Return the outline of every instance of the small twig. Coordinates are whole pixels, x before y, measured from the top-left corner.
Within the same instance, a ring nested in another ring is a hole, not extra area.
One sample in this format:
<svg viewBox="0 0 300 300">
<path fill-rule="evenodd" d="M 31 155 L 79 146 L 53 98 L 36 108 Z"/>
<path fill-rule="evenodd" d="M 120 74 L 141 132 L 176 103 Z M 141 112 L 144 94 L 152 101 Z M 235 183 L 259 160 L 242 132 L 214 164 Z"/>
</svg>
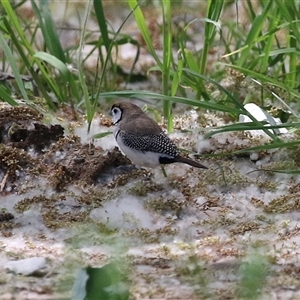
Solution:
<svg viewBox="0 0 300 300">
<path fill-rule="evenodd" d="M 7 180 L 9 174 L 8 170 L 7 172 L 3 178 L 3 179 L 0 185 L 0 192 L 2 192 L 4 190 Z"/>
</svg>

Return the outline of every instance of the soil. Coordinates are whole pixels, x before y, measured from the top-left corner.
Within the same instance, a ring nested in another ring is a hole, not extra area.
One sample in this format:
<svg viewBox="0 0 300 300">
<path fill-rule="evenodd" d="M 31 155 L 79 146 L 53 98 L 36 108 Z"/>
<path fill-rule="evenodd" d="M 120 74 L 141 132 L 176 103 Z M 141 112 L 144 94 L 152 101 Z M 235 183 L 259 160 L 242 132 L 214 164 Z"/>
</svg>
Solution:
<svg viewBox="0 0 300 300">
<path fill-rule="evenodd" d="M 89 209 L 80 210 L 81 204 L 90 204 L 93 200 L 91 193 L 81 194 L 78 198 L 79 203 L 66 213 L 60 213 L 58 208 L 68 193 L 68 188 L 72 185 L 82 189 L 95 186 L 99 187 L 107 186 L 108 181 L 113 188 L 114 176 L 121 173 L 117 168 L 131 163 L 116 147 L 111 151 L 104 151 L 101 147 L 90 144 L 82 144 L 80 137 L 72 134 L 64 135 L 64 129 L 60 124 L 50 125 L 44 124 L 43 116 L 34 109 L 24 105 L 13 107 L 1 102 L 0 111 L 0 172 L 2 180 L 0 184 L 0 193 L 2 200 L 0 216 L 0 232 L 5 241 L 15 235 L 15 230 L 21 230 L 22 224 L 18 222 L 18 216 L 29 210 L 31 206 L 40 204 L 36 211 L 41 214 L 44 225 L 52 230 L 63 227 L 68 227 L 77 222 L 83 222 L 89 220 Z M 42 291 L 35 293 L 29 293 L 30 287 L 27 292 L 12 288 L 14 292 L 1 295 L 0 299 L 10 299 L 13 294 L 18 295 L 17 299 L 40 299 L 41 294 L 53 294 L 54 290 Z M 13 209 L 5 208 L 5 199 L 12 199 L 15 195 L 24 195 L 20 201 L 16 201 Z M 40 190 L 32 196 L 26 196 L 32 191 Z M 44 190 L 51 190 L 51 197 Z M 20 253 L 12 255 L 16 258 L 20 257 Z M 94 189 L 95 198 L 98 192 Z M 39 239 L 45 239 L 42 234 Z M 31 237 L 36 239 L 36 234 Z M 11 287 L 6 290 L 11 290 Z"/>
<path fill-rule="evenodd" d="M 80 137 L 58 122 L 51 125 L 36 109 L 21 105 L 17 107 L 0 104 L 0 192 L 1 198 L 0 231 L 1 263 L 4 267 L 7 261 L 39 256 L 47 258 L 48 267 L 28 277 L 10 272 L 4 268 L 0 269 L 1 299 L 70 299 L 72 288 L 79 270 L 88 267 L 102 267 L 113 260 L 125 275 L 129 290 L 129 299 L 235 299 L 247 291 L 248 272 L 261 279 L 255 283 L 266 299 L 285 299 L 287 286 L 299 285 L 297 212 L 299 208 L 299 184 L 296 176 L 274 175 L 270 170 L 287 164 L 287 152 L 257 152 L 257 162 L 263 162 L 263 168 L 259 173 L 248 170 L 259 170 L 247 155 L 217 158 L 202 162 L 210 168 L 202 171 L 179 163 L 167 167 L 168 178 L 163 177 L 161 170 L 151 171 L 132 168 L 129 160 L 115 147 L 104 141 L 105 149 L 95 143 L 83 143 Z M 232 151 L 258 143 L 258 139 L 250 137 L 246 134 L 230 134 L 225 138 L 211 138 L 209 143 L 202 140 L 197 145 L 198 133 L 190 134 L 184 132 L 174 140 L 185 148 L 196 149 L 199 145 L 208 152 Z M 191 118 L 181 114 L 181 118 L 175 120 L 176 127 L 191 127 Z M 110 120 L 103 116 L 97 126 L 112 131 Z M 289 294 L 296 299 L 300 291 L 295 287 Z"/>
<path fill-rule="evenodd" d="M 106 174 L 112 173 L 112 170 L 119 166 L 131 163 L 119 152 L 118 147 L 107 153 L 102 149 L 91 144 L 82 144 L 79 137 L 74 135 L 64 136 L 64 128 L 60 125 L 45 125 L 41 123 L 41 116 L 34 110 L 30 108 L 22 106 L 16 107 L 3 106 L 0 111 L 0 148 L 0 165 L 1 171 L 5 173 L 4 179 L 1 184 L 1 193 L 15 192 L 25 179 L 26 175 L 32 176 L 42 176 L 48 179 L 55 191 L 60 191 L 66 188 L 70 184 L 77 184 L 88 185 L 95 184 Z M 34 151 L 34 157 L 27 152 Z M 64 153 L 61 158 L 58 153 Z M 19 176 L 15 175 L 18 170 Z"/>
</svg>

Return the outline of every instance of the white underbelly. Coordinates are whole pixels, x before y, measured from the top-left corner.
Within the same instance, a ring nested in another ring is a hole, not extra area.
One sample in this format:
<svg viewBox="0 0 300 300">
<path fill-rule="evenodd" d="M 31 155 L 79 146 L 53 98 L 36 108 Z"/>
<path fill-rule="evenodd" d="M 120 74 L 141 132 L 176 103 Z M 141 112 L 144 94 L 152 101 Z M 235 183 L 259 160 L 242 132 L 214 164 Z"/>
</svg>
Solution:
<svg viewBox="0 0 300 300">
<path fill-rule="evenodd" d="M 117 142 L 121 150 L 136 166 L 137 167 L 152 167 L 150 168 L 156 167 L 160 165 L 159 160 L 159 159 L 162 155 L 160 153 L 146 151 L 148 152 L 139 151 L 135 149 L 129 147 L 125 145 L 122 141 L 121 137 L 118 134 L 117 141 Z M 163 156 L 169 157 L 170 156 L 164 155 Z M 117 130 L 115 133 L 116 134 Z"/>
</svg>

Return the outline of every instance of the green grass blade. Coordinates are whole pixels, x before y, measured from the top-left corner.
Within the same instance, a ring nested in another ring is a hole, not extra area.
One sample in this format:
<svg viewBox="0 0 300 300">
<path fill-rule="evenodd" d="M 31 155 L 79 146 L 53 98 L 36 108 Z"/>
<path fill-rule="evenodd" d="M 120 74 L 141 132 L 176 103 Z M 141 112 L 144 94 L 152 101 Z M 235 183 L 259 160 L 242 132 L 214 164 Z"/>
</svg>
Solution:
<svg viewBox="0 0 300 300">
<path fill-rule="evenodd" d="M 291 123 L 276 125 L 269 125 L 267 122 L 263 121 L 265 122 L 260 122 L 260 124 L 254 124 L 253 122 L 237 123 L 230 125 L 225 125 L 227 126 L 213 128 L 213 131 L 209 132 L 210 133 L 205 134 L 204 138 L 206 139 L 210 138 L 215 135 L 218 134 L 226 132 L 236 131 L 255 130 L 270 129 L 270 130 L 274 129 L 287 128 L 296 128 L 300 127 L 300 123 Z"/>
<path fill-rule="evenodd" d="M 96 134 L 95 134 L 91 137 L 94 139 L 100 139 L 109 135 L 113 134 L 113 132 L 104 132 Z"/>
<path fill-rule="evenodd" d="M 228 99 L 234 104 L 236 108 L 238 108 L 243 111 L 242 115 L 243 114 L 249 117 L 254 123 L 259 125 L 260 123 L 244 108 L 243 104 L 224 88 L 218 83 L 215 81 L 202 75 L 185 68 L 182 70 L 184 71 L 195 76 L 207 81 L 214 85 L 221 91 L 228 96 Z M 279 138 L 274 134 L 272 134 L 269 130 L 265 129 L 262 128 L 262 130 L 274 140 L 276 140 Z"/>
<path fill-rule="evenodd" d="M 108 65 L 111 60 L 111 53 L 113 49 L 113 47 L 117 47 L 119 45 L 130 42 L 131 43 L 135 44 L 138 48 L 137 55 L 135 59 L 134 63 L 131 69 L 133 70 L 134 65 L 139 55 L 139 47 L 137 41 L 136 41 L 129 37 L 126 38 L 126 36 L 123 38 L 118 39 L 119 36 L 122 29 L 124 25 L 132 15 L 134 11 L 131 11 L 124 20 L 121 24 L 117 31 L 115 32 L 109 47 L 105 61 L 100 61 L 103 65 L 102 70 L 102 76 L 101 76 L 99 84 L 97 86 L 97 93 L 91 97 L 93 104 L 91 108 L 91 109 L 95 110 L 97 105 L 98 105 L 98 100 L 100 96 L 100 93 L 103 87 L 103 83 L 106 77 L 105 74 L 107 70 Z M 96 84 L 96 80 L 95 78 L 95 82 Z"/>
<path fill-rule="evenodd" d="M 300 141 L 287 142 L 279 141 L 275 141 L 277 142 L 272 142 L 272 143 L 259 146 L 252 147 L 239 150 L 232 152 L 232 154 L 236 154 L 243 153 L 251 151 L 262 151 L 267 150 L 280 148 L 284 148 L 296 146 L 300 145 Z"/>
<path fill-rule="evenodd" d="M 250 30 L 245 41 L 245 45 L 247 45 L 247 46 L 241 53 L 241 57 L 237 60 L 236 64 L 239 66 L 243 66 L 248 58 L 249 58 L 250 52 L 252 49 L 253 45 L 257 42 L 257 38 L 261 35 L 262 28 L 267 17 L 270 11 L 273 2 L 269 0 L 261 13 L 262 14 L 257 15 L 253 22 Z"/>
<path fill-rule="evenodd" d="M 28 50 L 30 54 L 33 54 L 33 51 L 24 33 L 24 31 L 20 24 L 17 16 L 12 8 L 10 4 L 10 1 L 5 0 L 1 0 L 2 5 L 12 24 L 14 29 L 16 30 L 20 40 L 21 40 L 22 45 L 24 45 Z"/>
<path fill-rule="evenodd" d="M 19 55 L 20 55 L 20 59 L 26 67 L 30 73 L 34 80 L 40 93 L 42 94 L 46 101 L 48 105 L 52 110 L 56 110 L 56 107 L 49 96 L 45 88 L 44 83 L 37 74 L 32 65 L 30 59 L 34 53 L 34 51 L 31 46 L 27 39 L 15 13 L 11 6 L 9 1 L 1 0 L 1 2 L 7 14 L 7 18 L 3 18 L 3 23 L 10 38 L 13 44 L 16 48 Z M 52 79 L 48 75 L 44 67 L 41 63 L 37 63 L 38 67 L 42 74 L 48 76 L 48 80 L 50 78 L 49 85 L 52 86 Z"/>
<path fill-rule="evenodd" d="M 223 7 L 224 0 L 214 1 L 216 0 L 209 0 L 207 6 L 206 20 L 207 19 L 211 20 L 205 23 L 204 40 L 204 44 L 201 56 L 199 68 L 198 73 L 205 75 L 207 66 L 207 62 L 208 52 L 214 41 L 215 36 L 217 32 L 217 28 L 221 27 L 216 25 L 219 20 Z M 206 99 L 207 97 L 204 84 L 201 78 L 198 82 L 198 88 L 196 98 L 199 99 L 201 95 Z"/>
<path fill-rule="evenodd" d="M 171 4 L 170 0 L 162 0 L 163 18 L 163 53 L 162 86 L 162 90 L 164 95 L 169 95 L 170 93 L 169 85 L 171 60 L 173 59 L 172 54 L 172 43 L 171 12 Z M 172 130 L 173 126 L 173 120 L 172 107 L 170 101 L 164 101 L 163 105 L 164 117 L 167 122 L 167 129 L 169 133 Z"/>
<path fill-rule="evenodd" d="M 247 75 L 257 80 L 258 80 L 262 83 L 269 83 L 286 91 L 292 96 L 298 98 L 300 98 L 300 94 L 296 91 L 287 85 L 276 79 L 271 77 L 249 69 L 235 65 L 228 64 L 224 63 L 220 63 L 223 65 L 239 71 L 245 75 Z"/>
<path fill-rule="evenodd" d="M 46 62 L 50 64 L 61 72 L 61 73 L 66 80 L 68 80 L 70 76 L 70 73 L 68 69 L 64 63 L 56 57 L 48 53 L 40 51 L 41 52 L 36 52 L 33 56 L 33 58 L 37 58 Z"/>
<path fill-rule="evenodd" d="M 35 13 L 35 14 L 39 21 L 39 25 L 42 31 L 46 46 L 50 53 L 64 63 L 67 63 L 67 61 L 62 47 L 59 38 L 57 34 L 55 25 L 50 12 L 48 4 L 48 0 L 40 0 L 40 8 L 38 8 L 34 0 L 31 0 L 31 4 Z"/>
<path fill-rule="evenodd" d="M 6 60 L 7 59 L 9 63 L 13 73 L 18 86 L 23 98 L 26 100 L 28 100 L 28 96 L 24 86 L 23 81 L 21 78 L 21 74 L 19 73 L 19 69 L 16 63 L 15 57 L 11 51 L 10 48 L 7 43 L 2 34 L 1 32 L 0 35 L 0 45 L 6 56 Z"/>
<path fill-rule="evenodd" d="M 163 68 L 162 64 L 156 53 L 148 28 L 146 24 L 146 21 L 143 14 L 139 4 L 136 0 L 128 0 L 128 4 L 134 15 L 136 22 L 143 37 L 150 53 L 152 55 L 160 69 L 164 69 Z"/>
<path fill-rule="evenodd" d="M 260 70 L 262 73 L 266 73 L 269 65 L 269 57 L 272 56 L 271 54 L 274 43 L 275 37 L 275 32 L 274 32 L 269 35 L 264 49 L 264 53 L 260 55 L 262 55 L 262 61 L 261 65 Z M 274 17 L 270 19 L 270 21 L 269 28 L 272 29 L 272 28 L 276 28 L 279 22 L 279 18 Z"/>
<path fill-rule="evenodd" d="M 81 33 L 79 45 L 78 49 L 77 64 L 77 68 L 79 71 L 79 80 L 81 87 L 83 91 L 83 96 L 86 108 L 88 127 L 88 132 L 90 131 L 91 123 L 95 113 L 95 109 L 91 102 L 91 98 L 90 98 L 84 75 L 82 71 L 82 50 L 84 46 L 84 39 L 86 30 L 87 22 L 91 12 L 91 1 L 87 1 L 85 11 L 84 24 Z"/>
<path fill-rule="evenodd" d="M 288 1 L 274 0 L 274 2 L 277 5 L 280 12 L 281 17 L 285 19 L 289 23 L 291 31 L 290 33 L 292 33 L 295 37 L 298 42 L 300 39 L 300 34 L 299 27 L 296 22 L 299 22 L 299 1 Z M 294 5 L 297 3 L 298 6 Z"/>
<path fill-rule="evenodd" d="M 215 1 L 213 0 L 209 0 L 207 6 L 207 12 L 206 17 L 204 37 L 205 37 L 204 46 L 201 57 L 199 72 L 200 73 L 204 75 L 206 70 L 207 58 L 208 52 L 210 47 L 211 47 L 218 29 L 220 29 L 221 28 L 218 22 L 223 8 L 224 1 L 222 0 Z"/>
<path fill-rule="evenodd" d="M 238 115 L 241 114 L 245 114 L 243 110 L 212 102 L 202 101 L 192 99 L 183 97 L 162 95 L 162 94 L 145 91 L 116 91 L 114 92 L 108 92 L 100 93 L 100 98 L 114 98 L 119 97 L 123 98 L 130 97 L 140 99 L 153 99 L 163 101 L 169 101 L 173 103 L 180 103 L 205 109 L 226 112 Z"/>
<path fill-rule="evenodd" d="M 287 174 L 294 175 L 298 175 L 300 174 L 300 170 L 299 169 L 289 170 L 284 170 L 270 169 L 266 169 L 262 168 L 254 171 L 263 171 L 276 173 Z"/>
<path fill-rule="evenodd" d="M 179 85 L 181 81 L 182 70 L 183 66 L 183 59 L 181 51 L 178 54 L 178 63 L 177 61 L 178 66 L 177 69 L 174 73 L 171 88 L 171 96 L 175 96 L 177 92 Z"/>
<path fill-rule="evenodd" d="M 93 2 L 96 16 L 101 33 L 102 39 L 103 39 L 103 43 L 106 49 L 106 50 L 108 54 L 111 44 L 111 42 L 109 38 L 106 20 L 102 3 L 102 0 L 94 0 Z"/>
<path fill-rule="evenodd" d="M 39 21 L 39 27 L 41 28 L 45 42 L 46 47 L 49 51 L 52 56 L 55 57 L 64 64 L 68 64 L 68 61 L 60 41 L 49 7 L 49 0 L 40 0 L 40 10 L 36 5 L 34 0 L 31 0 L 32 5 L 35 13 Z M 80 100 L 80 94 L 79 96 L 78 86 L 75 82 L 73 74 L 68 72 L 67 84 L 58 88 L 54 87 L 54 85 L 58 85 L 58 82 L 51 86 L 55 89 L 55 94 L 56 94 L 60 102 L 65 102 L 67 97 L 68 98 Z M 67 95 L 70 91 L 71 95 Z"/>
<path fill-rule="evenodd" d="M 5 102 L 13 106 L 17 106 L 18 104 L 11 96 L 11 95 L 7 93 L 7 92 L 2 84 L 0 84 L 0 100 Z"/>
<path fill-rule="evenodd" d="M 201 157 L 211 157 L 209 158 L 216 157 L 223 157 L 230 156 L 243 153 L 246 153 L 258 151 L 263 151 L 275 149 L 293 147 L 298 146 L 300 145 L 300 141 L 286 142 L 284 142 L 280 140 L 279 140 L 275 142 L 271 142 L 270 144 L 265 144 L 263 145 L 246 148 L 234 151 L 225 151 L 221 153 L 213 154 L 201 154 Z"/>
<path fill-rule="evenodd" d="M 64 63 L 54 56 L 48 53 L 44 52 L 38 52 L 33 55 L 34 60 L 35 59 L 39 59 L 44 61 L 48 63 L 58 70 L 59 70 L 62 76 L 60 77 L 63 79 L 64 85 L 60 90 L 62 91 L 60 93 L 59 89 L 56 89 L 57 84 L 53 84 L 53 85 L 52 89 L 56 91 L 60 98 L 61 102 L 63 102 L 67 101 L 68 96 L 63 94 L 63 93 L 69 85 L 71 88 L 72 93 L 76 98 L 79 97 L 78 92 L 78 88 L 75 83 L 72 74 Z M 48 74 L 45 74 L 46 78 L 48 78 Z M 49 77 L 48 82 L 51 81 Z"/>
</svg>

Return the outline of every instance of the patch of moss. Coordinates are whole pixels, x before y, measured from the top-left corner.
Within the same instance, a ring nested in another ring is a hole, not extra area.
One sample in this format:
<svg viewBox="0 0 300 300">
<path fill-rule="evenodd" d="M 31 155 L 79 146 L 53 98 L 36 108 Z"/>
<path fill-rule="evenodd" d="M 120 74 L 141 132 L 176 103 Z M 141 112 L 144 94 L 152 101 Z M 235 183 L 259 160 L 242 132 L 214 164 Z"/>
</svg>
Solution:
<svg viewBox="0 0 300 300">
<path fill-rule="evenodd" d="M 232 225 L 236 223 L 236 220 L 234 219 L 229 218 L 225 215 L 227 214 L 220 214 L 219 218 L 218 219 L 218 223 L 222 226 L 228 226 Z"/>
<path fill-rule="evenodd" d="M 47 203 L 51 202 L 52 203 L 57 200 L 55 200 L 52 198 L 47 198 L 46 196 L 42 195 L 37 195 L 39 196 L 30 197 L 32 198 L 27 197 L 15 204 L 14 208 L 17 212 L 22 213 L 25 211 L 29 210 L 32 204 L 43 203 Z"/>
<path fill-rule="evenodd" d="M 186 205 L 185 201 L 179 200 L 176 196 L 167 198 L 162 196 L 158 196 L 160 197 L 155 197 L 147 201 L 145 206 L 148 209 L 155 211 L 159 213 L 174 212 L 176 215 L 180 213 L 185 205 Z"/>
<path fill-rule="evenodd" d="M 286 231 L 279 233 L 279 235 L 283 241 L 284 240 L 291 239 L 293 236 L 298 237 L 300 232 L 300 228 L 296 226 L 296 227 L 292 229 L 288 228 L 287 229 Z M 284 228 L 286 227 L 284 226 L 283 226 Z"/>
<path fill-rule="evenodd" d="M 64 166 L 57 164 L 55 164 L 52 168 L 51 173 L 49 177 L 49 181 L 52 187 L 57 191 L 62 191 L 65 187 L 71 180 L 71 178 L 68 173 L 66 168 Z"/>
<path fill-rule="evenodd" d="M 251 231 L 259 229 L 260 225 L 259 223 L 252 221 L 248 221 L 250 222 L 244 222 L 240 223 L 234 228 L 230 229 L 230 232 L 233 234 L 243 234 L 248 231 Z"/>
<path fill-rule="evenodd" d="M 160 191 L 162 191 L 164 187 L 163 186 L 162 184 L 158 184 L 152 181 L 148 180 L 140 180 L 136 182 L 133 187 L 132 187 L 127 191 L 131 194 L 139 197 L 143 197 L 148 195 L 148 193 L 152 193 Z"/>
<path fill-rule="evenodd" d="M 93 208 L 101 206 L 103 203 L 117 196 L 118 191 L 116 190 L 109 189 L 105 187 L 102 187 L 97 189 L 94 187 L 88 187 L 86 191 L 75 198 L 77 200 L 79 204 L 87 205 L 91 205 L 92 207 Z"/>
<path fill-rule="evenodd" d="M 107 235 L 112 235 L 118 232 L 119 229 L 115 228 L 115 229 L 107 227 L 107 224 L 101 222 L 96 224 L 97 230 L 99 233 Z"/>
<path fill-rule="evenodd" d="M 266 217 L 265 215 L 258 215 L 254 218 L 257 219 L 259 221 L 264 222 L 268 224 L 274 224 L 274 220 L 271 219 Z"/>
<path fill-rule="evenodd" d="M 264 212 L 269 213 L 286 213 L 300 210 L 300 194 L 296 193 L 294 194 L 284 195 L 279 197 L 272 200 L 268 204 L 264 206 Z"/>
<path fill-rule="evenodd" d="M 52 156 L 56 154 L 57 151 L 66 151 L 70 149 L 74 146 L 80 146 L 81 144 L 81 139 L 79 136 L 72 134 L 60 138 L 59 140 L 52 144 L 48 151 L 44 156 L 44 161 L 47 162 Z"/>
<path fill-rule="evenodd" d="M 278 187 L 278 183 L 277 183 L 273 181 L 268 180 L 260 181 L 258 178 L 257 185 L 260 188 L 262 188 L 269 191 L 276 191 L 276 190 Z"/>
<path fill-rule="evenodd" d="M 201 295 L 200 299 L 210 299 L 212 295 L 211 294 L 208 285 L 212 275 L 209 269 L 203 266 L 196 255 L 188 257 L 188 260 L 180 263 L 175 269 L 177 276 L 192 284 L 193 287 L 196 294 Z"/>
<path fill-rule="evenodd" d="M 290 158 L 288 158 L 284 157 L 282 160 L 278 161 L 274 161 L 263 165 L 260 170 L 261 171 L 270 176 L 274 176 L 275 175 L 277 170 L 283 171 L 286 170 L 286 171 L 293 170 L 297 168 L 297 165 L 294 160 L 290 160 Z M 272 182 L 275 184 L 276 184 L 276 182 Z M 286 157 L 286 152 L 285 155 Z"/>
<path fill-rule="evenodd" d="M 68 212 L 60 214 L 57 209 L 52 209 L 43 213 L 42 215 L 45 225 L 49 228 L 53 229 L 70 227 L 70 226 L 74 225 L 74 223 L 82 222 L 87 219 L 88 213 L 86 212 L 78 212 L 76 213 Z"/>
<path fill-rule="evenodd" d="M 219 236 L 210 236 L 203 238 L 201 241 L 201 245 L 210 246 L 221 246 L 221 241 Z"/>
<path fill-rule="evenodd" d="M 252 244 L 251 244 L 254 249 L 256 248 L 260 248 L 264 246 L 266 246 L 270 243 L 269 242 L 268 240 L 261 240 L 259 239 L 254 241 L 253 240 Z"/>
<path fill-rule="evenodd" d="M 288 147 L 288 152 L 290 157 L 292 158 L 294 162 L 297 167 L 300 167 L 300 146 L 294 146 L 289 148 Z"/>
<path fill-rule="evenodd" d="M 0 272 L 0 285 L 5 284 L 11 281 L 11 277 L 9 275 L 6 270 L 4 270 Z"/>
<path fill-rule="evenodd" d="M 226 162 L 221 165 L 219 169 L 214 170 L 207 178 L 207 180 L 206 184 L 214 184 L 218 183 L 219 185 L 230 186 L 247 187 L 256 183 L 255 180 L 253 180 L 245 175 L 239 172 L 234 165 L 230 162 Z"/>
<path fill-rule="evenodd" d="M 106 186 L 109 188 L 114 188 L 119 186 L 123 186 L 127 184 L 129 182 L 133 180 L 147 177 L 151 178 L 153 175 L 153 174 L 144 169 L 135 169 L 137 170 L 133 170 L 124 174 L 122 174 L 114 178 L 112 182 L 111 182 Z"/>
<path fill-rule="evenodd" d="M 13 182 L 16 178 L 16 171 L 23 170 L 24 170 L 24 167 L 28 167 L 32 165 L 36 162 L 31 156 L 24 151 L 24 150 L 5 145 L 0 143 L 0 168 L 8 172 L 9 180 L 10 178 Z"/>
<path fill-rule="evenodd" d="M 293 194 L 296 193 L 300 193 L 300 183 L 297 183 L 289 187 L 289 192 Z"/>
<path fill-rule="evenodd" d="M 283 267 L 283 272 L 288 275 L 292 276 L 294 278 L 299 280 L 300 278 L 300 268 L 298 264 L 286 264 L 284 268 Z"/>
<path fill-rule="evenodd" d="M 260 199 L 253 197 L 250 199 L 250 202 L 254 207 L 259 208 L 264 206 L 264 202 Z"/>
<path fill-rule="evenodd" d="M 142 228 L 129 230 L 124 230 L 124 234 L 128 236 L 132 236 L 140 238 L 144 243 L 150 243 L 148 244 L 154 243 L 158 243 L 160 242 L 160 238 L 166 236 L 175 236 L 178 232 L 178 230 L 173 228 L 169 226 L 164 226 L 166 227 L 158 228 L 160 229 L 151 230 L 148 228 Z"/>
<path fill-rule="evenodd" d="M 186 177 L 174 176 L 175 175 L 168 177 L 168 180 L 170 187 L 181 192 L 184 195 L 185 199 L 187 202 L 192 201 L 194 200 L 196 196 L 203 195 L 206 191 L 207 190 L 204 191 L 202 186 L 200 187 L 192 187 L 188 181 Z"/>
<path fill-rule="evenodd" d="M 8 222 L 2 222 L 0 223 L 0 227 L 1 231 L 3 229 L 11 229 L 15 227 L 14 223 Z"/>
<path fill-rule="evenodd" d="M 2 102 L 0 105 L 0 123 L 2 122 L 17 121 L 24 121 L 31 120 L 38 121 L 42 119 L 43 118 L 42 114 L 28 106 L 23 105 L 17 106 L 12 106 Z"/>
<path fill-rule="evenodd" d="M 254 181 L 244 175 L 239 172 L 233 172 L 235 173 L 227 174 L 226 177 L 226 183 L 231 185 L 235 185 L 239 187 L 247 187 L 255 183 L 254 182 Z"/>
</svg>

